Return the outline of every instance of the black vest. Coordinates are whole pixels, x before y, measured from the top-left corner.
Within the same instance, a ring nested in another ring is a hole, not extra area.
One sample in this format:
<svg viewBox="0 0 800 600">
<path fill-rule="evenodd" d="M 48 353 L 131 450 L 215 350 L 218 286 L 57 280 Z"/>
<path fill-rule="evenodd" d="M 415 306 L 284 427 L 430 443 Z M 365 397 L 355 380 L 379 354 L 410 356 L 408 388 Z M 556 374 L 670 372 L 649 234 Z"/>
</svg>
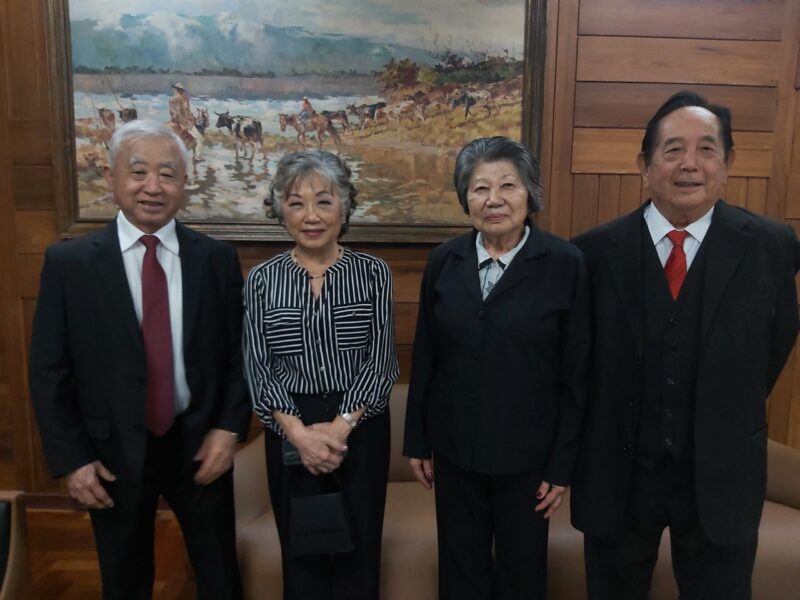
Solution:
<svg viewBox="0 0 800 600">
<path fill-rule="evenodd" d="M 642 266 L 643 272 L 643 391 L 637 440 L 636 461 L 647 467 L 654 467 L 667 453 L 680 463 L 690 462 L 693 451 L 693 428 L 699 343 L 705 262 L 704 244 L 700 247 L 688 271 L 677 299 L 673 300 L 668 287 L 665 275 L 645 222 L 642 220 L 643 234 Z"/>
</svg>

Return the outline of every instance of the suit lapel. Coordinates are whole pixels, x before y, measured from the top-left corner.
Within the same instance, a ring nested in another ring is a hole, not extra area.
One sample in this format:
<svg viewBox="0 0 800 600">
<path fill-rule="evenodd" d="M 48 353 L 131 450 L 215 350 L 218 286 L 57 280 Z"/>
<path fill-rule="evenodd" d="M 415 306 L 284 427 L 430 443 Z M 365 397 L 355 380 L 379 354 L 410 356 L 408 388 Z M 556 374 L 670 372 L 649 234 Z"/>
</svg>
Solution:
<svg viewBox="0 0 800 600">
<path fill-rule="evenodd" d="M 472 235 L 464 236 L 458 240 L 458 244 L 454 250 L 454 254 L 459 257 L 460 263 L 456 268 L 457 277 L 463 286 L 467 291 L 469 297 L 475 304 L 482 304 L 482 298 L 478 273 L 477 252 L 475 248 L 475 243 L 476 231 Z"/>
<path fill-rule="evenodd" d="M 615 236 L 608 236 L 611 244 L 606 253 L 606 260 L 629 321 L 630 326 L 634 336 L 640 357 L 642 353 L 643 323 L 642 254 L 643 237 L 645 228 L 643 221 L 643 207 L 631 213 L 621 221 L 619 228 L 615 230 Z"/>
<path fill-rule="evenodd" d="M 135 343 L 143 350 L 143 345 L 140 325 L 137 319 L 121 253 L 117 232 L 116 221 L 112 221 L 109 225 L 99 232 L 93 243 L 93 255 L 91 261 L 105 290 L 105 295 L 109 303 L 118 314 L 126 329 Z"/>
<path fill-rule="evenodd" d="M 201 281 L 202 270 L 205 260 L 203 248 L 198 234 L 176 221 L 176 232 L 179 244 L 182 279 L 183 311 L 183 345 L 184 349 L 188 348 L 194 332 L 202 290 Z"/>
<path fill-rule="evenodd" d="M 544 255 L 546 248 L 544 235 L 534 226 L 530 224 L 530 232 L 525 244 L 520 250 L 505 272 L 486 298 L 486 304 L 492 301 L 517 285 L 531 274 L 534 268 L 534 263 L 529 261 Z"/>
<path fill-rule="evenodd" d="M 708 244 L 706 250 L 706 263 L 704 280 L 701 330 L 702 338 L 706 336 L 717 307 L 730 281 L 749 246 L 751 238 L 740 229 L 745 223 L 739 220 L 735 211 L 723 201 L 718 201 L 715 207 L 711 225 L 704 242 Z"/>
</svg>

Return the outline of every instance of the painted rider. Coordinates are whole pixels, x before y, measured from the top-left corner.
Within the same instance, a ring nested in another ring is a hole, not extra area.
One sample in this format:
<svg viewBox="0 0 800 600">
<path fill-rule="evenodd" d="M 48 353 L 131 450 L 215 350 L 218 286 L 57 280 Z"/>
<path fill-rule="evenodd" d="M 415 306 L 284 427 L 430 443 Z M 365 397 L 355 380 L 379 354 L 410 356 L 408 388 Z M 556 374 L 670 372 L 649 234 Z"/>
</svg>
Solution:
<svg viewBox="0 0 800 600">
<path fill-rule="evenodd" d="M 203 136 L 197 127 L 197 120 L 191 109 L 189 95 L 182 83 L 178 82 L 170 86 L 175 90 L 173 95 L 169 100 L 169 108 L 170 120 L 178 129 L 177 133 L 183 137 L 190 136 L 195 142 L 195 151 L 194 153 L 196 160 L 202 160 L 203 144 Z"/>
<path fill-rule="evenodd" d="M 302 100 L 301 110 L 299 114 L 300 120 L 304 126 L 309 119 L 313 116 L 315 112 L 312 106 L 308 97 L 304 96 Z"/>
</svg>

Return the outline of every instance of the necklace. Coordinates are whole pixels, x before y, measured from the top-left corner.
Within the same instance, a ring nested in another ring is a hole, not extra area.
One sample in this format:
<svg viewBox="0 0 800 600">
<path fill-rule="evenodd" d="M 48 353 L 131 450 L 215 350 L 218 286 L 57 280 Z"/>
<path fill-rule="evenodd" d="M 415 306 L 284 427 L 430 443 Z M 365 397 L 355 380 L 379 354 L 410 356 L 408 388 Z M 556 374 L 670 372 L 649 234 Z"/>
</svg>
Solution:
<svg viewBox="0 0 800 600">
<path fill-rule="evenodd" d="M 342 257 L 344 248 L 338 245 L 337 253 L 330 265 L 325 266 L 322 273 L 318 275 L 311 275 L 306 267 L 302 266 L 297 258 L 296 249 L 293 248 L 290 253 L 290 256 L 293 262 L 300 267 L 306 270 L 306 277 L 310 280 L 320 279 L 326 277 L 328 269 L 336 263 Z"/>
</svg>

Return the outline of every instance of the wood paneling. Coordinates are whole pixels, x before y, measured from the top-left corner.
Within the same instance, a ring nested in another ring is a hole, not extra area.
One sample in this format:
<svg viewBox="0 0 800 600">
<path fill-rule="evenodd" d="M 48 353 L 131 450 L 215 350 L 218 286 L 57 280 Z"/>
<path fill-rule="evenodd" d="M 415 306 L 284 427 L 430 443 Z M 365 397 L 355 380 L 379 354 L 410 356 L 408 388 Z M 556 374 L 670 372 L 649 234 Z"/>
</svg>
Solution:
<svg viewBox="0 0 800 600">
<path fill-rule="evenodd" d="M 13 168 L 12 177 L 12 185 L 14 200 L 14 204 L 17 209 L 54 209 L 54 196 L 52 167 L 48 165 L 17 165 Z"/>
<path fill-rule="evenodd" d="M 745 207 L 747 200 L 747 178 L 731 177 L 728 180 L 725 198 L 730 204 L 741 207 Z"/>
<path fill-rule="evenodd" d="M 570 237 L 578 235 L 597 225 L 598 205 L 599 179 L 598 175 L 592 174 L 588 175 L 579 175 L 575 176 L 573 186 L 573 205 Z"/>
<path fill-rule="evenodd" d="M 620 216 L 621 177 L 617 175 L 601 175 L 599 179 L 598 205 L 597 214 L 597 225 L 602 224 Z"/>
<path fill-rule="evenodd" d="M 764 214 L 766 209 L 766 203 L 768 184 L 768 180 L 760 178 L 750 178 L 748 180 L 746 208 L 758 214 Z"/>
<path fill-rule="evenodd" d="M 578 2 L 561 0 L 558 4 L 557 30 L 549 32 L 557 36 L 555 84 L 552 121 L 553 125 L 552 162 L 549 174 L 550 184 L 550 194 L 547 200 L 550 230 L 563 237 L 568 237 L 571 227 L 572 197 L 573 193 L 570 166 L 572 162 L 572 144 L 566 132 L 572 131 L 573 123 L 573 112 L 575 88 L 576 50 L 578 19 Z"/>
<path fill-rule="evenodd" d="M 664 37 L 754 40 L 780 40 L 781 36 L 784 0 L 673 0 L 655 2 L 651 0 L 592 0 L 581 3 L 579 34 L 584 35 Z"/>
<path fill-rule="evenodd" d="M 54 211 L 16 211 L 14 216 L 15 228 L 16 248 L 19 253 L 40 254 L 44 252 L 47 246 L 54 242 L 56 232 L 55 215 Z"/>
<path fill-rule="evenodd" d="M 795 219 L 800 219 L 800 174 L 793 174 L 788 176 L 788 182 L 786 200 L 785 214 L 786 218 Z"/>
<path fill-rule="evenodd" d="M 52 154 L 49 137 L 50 133 L 49 120 L 38 119 L 8 122 L 9 132 L 8 142 L 13 164 L 17 166 L 22 165 L 50 165 L 52 160 Z"/>
<path fill-rule="evenodd" d="M 635 159 L 640 151 L 643 131 L 631 129 L 600 129 L 574 128 L 572 172 L 577 173 L 615 173 L 626 174 L 639 173 Z M 773 133 L 734 132 L 736 155 L 730 175 L 740 177 L 769 177 L 772 171 L 772 154 L 771 150 Z"/>
<path fill-rule="evenodd" d="M 579 82 L 576 86 L 574 126 L 579 127 L 644 128 L 651 117 L 666 99 L 676 92 L 689 89 L 703 95 L 710 102 L 727 106 L 733 115 L 733 125 L 737 131 L 756 131 L 773 132 L 777 102 L 777 88 L 687 84 L 596 82 Z"/>
<path fill-rule="evenodd" d="M 780 76 L 781 46 L 778 42 L 751 42 L 681 39 L 605 37 L 579 37 L 578 42 L 577 81 L 642 82 L 668 82 L 764 86 L 775 86 Z"/>
<path fill-rule="evenodd" d="M 44 32 L 43 3 L 24 0 L 4 0 L 3 19 L 0 23 L 0 30 L 7 41 L 4 58 L 5 67 L 0 73 L 7 80 L 8 98 L 8 116 L 12 119 L 39 119 L 48 114 L 47 71 Z M 44 138 L 48 141 L 49 130 L 45 130 Z"/>
</svg>

